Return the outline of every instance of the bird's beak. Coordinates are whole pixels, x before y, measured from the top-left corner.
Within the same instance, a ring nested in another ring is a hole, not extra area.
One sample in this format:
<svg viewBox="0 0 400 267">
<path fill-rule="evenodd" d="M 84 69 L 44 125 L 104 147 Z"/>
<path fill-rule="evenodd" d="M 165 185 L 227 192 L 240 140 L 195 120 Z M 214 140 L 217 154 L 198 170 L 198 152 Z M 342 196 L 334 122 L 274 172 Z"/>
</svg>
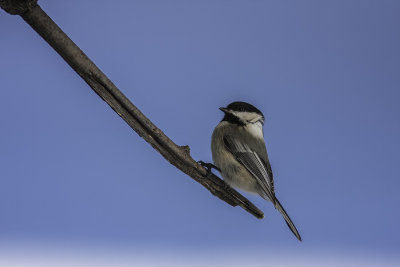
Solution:
<svg viewBox="0 0 400 267">
<path fill-rule="evenodd" d="M 230 112 L 229 111 L 227 108 L 222 107 L 218 108 L 226 114 Z"/>
</svg>

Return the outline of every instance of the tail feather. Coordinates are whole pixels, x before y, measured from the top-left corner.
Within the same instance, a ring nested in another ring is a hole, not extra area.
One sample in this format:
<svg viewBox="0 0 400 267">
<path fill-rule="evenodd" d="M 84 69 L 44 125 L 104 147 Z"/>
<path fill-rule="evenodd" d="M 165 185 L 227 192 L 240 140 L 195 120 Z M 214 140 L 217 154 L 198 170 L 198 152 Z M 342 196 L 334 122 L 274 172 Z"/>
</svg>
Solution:
<svg viewBox="0 0 400 267">
<path fill-rule="evenodd" d="M 294 224 L 281 204 L 275 196 L 275 208 L 281 213 L 285 220 L 288 226 L 293 233 L 297 238 L 298 240 L 302 241 L 301 237 L 299 233 Z"/>
</svg>

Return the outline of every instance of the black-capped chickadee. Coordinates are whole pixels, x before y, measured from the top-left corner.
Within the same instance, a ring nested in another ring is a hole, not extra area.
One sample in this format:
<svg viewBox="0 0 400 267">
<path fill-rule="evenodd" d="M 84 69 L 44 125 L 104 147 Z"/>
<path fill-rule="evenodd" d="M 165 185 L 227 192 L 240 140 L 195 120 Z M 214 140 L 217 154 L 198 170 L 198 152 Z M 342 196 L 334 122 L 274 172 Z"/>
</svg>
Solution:
<svg viewBox="0 0 400 267">
<path fill-rule="evenodd" d="M 224 180 L 233 187 L 242 189 L 246 191 L 259 194 L 263 198 L 272 202 L 277 210 L 282 214 L 287 224 L 296 237 L 301 241 L 301 237 L 292 221 L 278 200 L 275 195 L 273 176 L 264 140 L 263 131 L 264 117 L 261 111 L 252 105 L 244 102 L 233 102 L 225 108 L 219 108 L 225 115 L 221 121 L 216 127 L 212 135 L 211 145 L 213 162 L 220 172 Z"/>
</svg>

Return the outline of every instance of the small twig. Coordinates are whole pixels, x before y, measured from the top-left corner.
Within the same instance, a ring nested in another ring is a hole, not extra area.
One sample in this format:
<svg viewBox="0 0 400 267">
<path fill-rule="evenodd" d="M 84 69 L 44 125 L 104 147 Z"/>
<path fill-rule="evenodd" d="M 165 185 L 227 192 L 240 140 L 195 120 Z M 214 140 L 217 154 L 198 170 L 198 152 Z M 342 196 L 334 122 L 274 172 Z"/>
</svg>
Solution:
<svg viewBox="0 0 400 267">
<path fill-rule="evenodd" d="M 146 117 L 144 116 L 142 112 L 127 99 L 124 95 L 109 79 L 56 24 L 40 7 L 37 3 L 37 0 L 0 0 L 0 6 L 7 12 L 11 14 L 18 14 L 54 49 L 117 114 L 126 121 L 126 123 L 172 164 L 201 184 L 214 195 L 233 206 L 239 205 L 244 209 L 258 218 L 263 218 L 263 213 L 253 204 L 247 199 L 229 186 L 222 180 L 213 174 L 207 176 L 207 171 L 190 156 L 190 150 L 188 146 L 178 146 L 170 139 Z"/>
</svg>

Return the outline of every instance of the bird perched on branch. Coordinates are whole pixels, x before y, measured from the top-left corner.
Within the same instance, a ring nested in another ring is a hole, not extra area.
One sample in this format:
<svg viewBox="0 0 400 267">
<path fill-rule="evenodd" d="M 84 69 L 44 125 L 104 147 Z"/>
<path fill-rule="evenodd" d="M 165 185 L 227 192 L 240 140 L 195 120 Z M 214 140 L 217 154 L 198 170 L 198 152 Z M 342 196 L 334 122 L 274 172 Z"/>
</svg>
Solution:
<svg viewBox="0 0 400 267">
<path fill-rule="evenodd" d="M 261 111 L 252 105 L 244 102 L 233 102 L 225 108 L 220 108 L 224 113 L 224 117 L 214 130 L 211 145 L 213 162 L 216 168 L 220 171 L 222 176 L 227 183 L 233 187 L 242 189 L 249 192 L 257 193 L 263 198 L 272 202 L 275 207 L 283 216 L 290 229 L 300 242 L 301 236 L 290 218 L 275 195 L 273 175 L 266 148 L 263 132 L 264 117 Z"/>
</svg>

